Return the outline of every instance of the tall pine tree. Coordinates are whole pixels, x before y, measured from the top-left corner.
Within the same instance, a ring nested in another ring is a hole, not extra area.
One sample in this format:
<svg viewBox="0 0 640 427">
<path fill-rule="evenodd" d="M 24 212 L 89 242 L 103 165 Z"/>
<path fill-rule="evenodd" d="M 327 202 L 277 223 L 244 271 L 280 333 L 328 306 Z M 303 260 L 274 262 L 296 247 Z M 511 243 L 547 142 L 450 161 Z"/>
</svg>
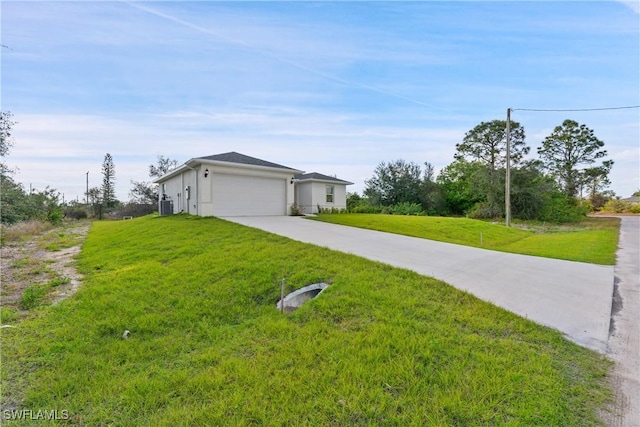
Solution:
<svg viewBox="0 0 640 427">
<path fill-rule="evenodd" d="M 102 197 L 103 203 L 105 207 L 110 208 L 115 206 L 117 202 L 115 195 L 115 167 L 112 156 L 108 153 L 105 156 L 104 161 L 102 167 L 103 178 L 102 191 Z"/>
<path fill-rule="evenodd" d="M 579 195 L 581 187 L 586 184 L 592 188 L 594 192 L 609 184 L 608 175 L 613 164 L 611 160 L 603 161 L 601 166 L 593 166 L 596 161 L 607 156 L 607 151 L 603 149 L 604 143 L 595 136 L 593 130 L 584 125 L 572 120 L 565 120 L 560 126 L 555 127 L 552 133 L 546 137 L 541 146 L 537 150 L 545 167 L 555 178 L 565 194 L 570 197 L 575 197 Z"/>
</svg>

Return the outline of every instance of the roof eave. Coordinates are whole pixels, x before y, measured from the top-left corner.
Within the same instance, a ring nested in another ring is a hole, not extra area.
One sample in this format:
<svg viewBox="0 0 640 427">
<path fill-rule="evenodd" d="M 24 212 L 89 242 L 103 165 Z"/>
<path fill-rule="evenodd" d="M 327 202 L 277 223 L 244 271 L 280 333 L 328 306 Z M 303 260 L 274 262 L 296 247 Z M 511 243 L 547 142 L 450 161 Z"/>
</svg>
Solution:
<svg viewBox="0 0 640 427">
<path fill-rule="evenodd" d="M 224 161 L 214 160 L 210 160 L 199 158 L 191 159 L 187 162 L 195 165 L 199 164 L 216 166 L 239 167 L 248 169 L 270 171 L 284 172 L 296 175 L 304 173 L 305 172 L 295 169 L 284 167 L 281 168 L 268 166 L 254 165 L 244 163 L 240 163 Z"/>
<path fill-rule="evenodd" d="M 354 183 L 347 181 L 336 179 L 328 180 L 330 179 L 310 178 L 307 178 L 303 179 L 298 179 L 295 181 L 299 183 L 314 182 L 333 184 L 336 184 L 353 185 Z"/>
<path fill-rule="evenodd" d="M 187 166 L 187 165 L 192 159 L 183 164 L 168 172 L 164 175 L 152 181 L 152 183 L 157 184 L 167 180 L 168 179 L 185 171 L 185 170 L 189 170 L 192 169 Z"/>
</svg>

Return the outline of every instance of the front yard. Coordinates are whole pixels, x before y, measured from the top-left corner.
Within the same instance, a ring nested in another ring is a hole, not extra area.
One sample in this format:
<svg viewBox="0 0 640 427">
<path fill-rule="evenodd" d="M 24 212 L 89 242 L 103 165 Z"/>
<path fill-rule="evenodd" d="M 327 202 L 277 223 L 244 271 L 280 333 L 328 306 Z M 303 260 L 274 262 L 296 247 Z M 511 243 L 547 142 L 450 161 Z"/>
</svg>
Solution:
<svg viewBox="0 0 640 427">
<path fill-rule="evenodd" d="M 368 214 L 323 214 L 310 219 L 338 224 L 370 229 L 439 241 L 506 252 L 606 265 L 614 265 L 619 231 L 619 218 L 588 218 L 579 224 L 559 226 L 552 224 L 528 223 L 517 223 L 511 228 L 489 222 L 462 218 Z"/>
<path fill-rule="evenodd" d="M 130 221 L 94 223 L 80 255 L 79 266 L 86 279 L 76 295 L 54 306 L 39 306 L 29 317 L 2 331 L 2 408 L 57 410 L 73 423 L 83 425 L 398 425 L 596 425 L 611 395 L 606 376 L 611 364 L 606 358 L 566 340 L 561 334 L 481 301 L 442 282 L 357 257 L 298 242 L 216 219 L 178 215 L 170 217 L 146 217 Z M 295 312 L 282 314 L 275 309 L 284 277 L 289 291 L 316 282 L 331 282 L 327 290 Z M 15 425 L 39 425 L 39 421 L 17 420 Z M 122 339 L 123 330 L 132 331 L 128 340 Z"/>
</svg>

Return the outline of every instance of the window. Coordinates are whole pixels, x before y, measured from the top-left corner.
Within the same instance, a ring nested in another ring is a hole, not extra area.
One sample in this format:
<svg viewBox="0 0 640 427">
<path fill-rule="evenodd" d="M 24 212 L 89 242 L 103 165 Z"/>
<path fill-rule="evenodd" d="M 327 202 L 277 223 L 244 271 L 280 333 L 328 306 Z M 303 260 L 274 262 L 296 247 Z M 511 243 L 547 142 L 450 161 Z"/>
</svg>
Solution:
<svg viewBox="0 0 640 427">
<path fill-rule="evenodd" d="M 334 203 L 334 186 L 332 185 L 326 185 L 326 203 Z"/>
</svg>

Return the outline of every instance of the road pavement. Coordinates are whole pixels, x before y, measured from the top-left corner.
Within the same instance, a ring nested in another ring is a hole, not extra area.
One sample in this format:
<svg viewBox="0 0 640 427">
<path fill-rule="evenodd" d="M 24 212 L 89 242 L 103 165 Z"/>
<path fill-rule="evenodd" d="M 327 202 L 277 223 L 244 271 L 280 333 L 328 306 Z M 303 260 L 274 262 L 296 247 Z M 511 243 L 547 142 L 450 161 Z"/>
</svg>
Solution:
<svg viewBox="0 0 640 427">
<path fill-rule="evenodd" d="M 621 216 L 621 228 L 615 270 L 615 284 L 608 353 L 609 357 L 615 361 L 615 367 L 612 376 L 614 387 L 616 404 L 613 412 L 606 425 L 618 427 L 640 426 L 640 216 Z"/>
</svg>

